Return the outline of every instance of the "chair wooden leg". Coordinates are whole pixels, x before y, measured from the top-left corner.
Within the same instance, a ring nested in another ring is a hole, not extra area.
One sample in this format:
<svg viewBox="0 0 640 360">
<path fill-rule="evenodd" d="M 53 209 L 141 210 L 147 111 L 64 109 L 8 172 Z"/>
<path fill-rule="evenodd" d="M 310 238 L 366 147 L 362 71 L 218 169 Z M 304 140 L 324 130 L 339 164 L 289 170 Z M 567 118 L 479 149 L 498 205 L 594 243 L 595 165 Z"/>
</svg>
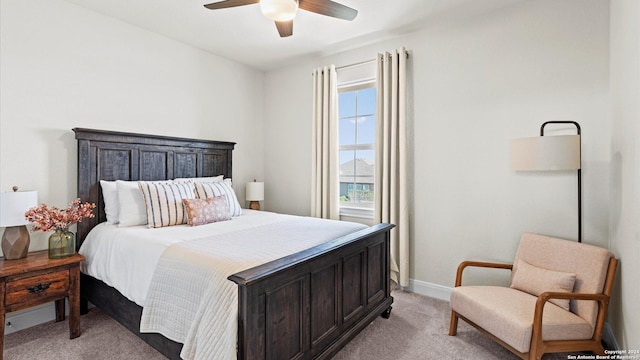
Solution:
<svg viewBox="0 0 640 360">
<path fill-rule="evenodd" d="M 592 351 L 598 355 L 605 355 L 605 352 L 604 347 L 603 347 L 601 342 L 599 342 L 595 345 L 595 349 Z"/>
<path fill-rule="evenodd" d="M 450 327 L 449 334 L 451 336 L 455 336 L 457 335 L 458 317 L 455 311 L 452 310 L 451 313 Z"/>
<path fill-rule="evenodd" d="M 542 349 L 541 343 L 540 343 L 536 340 L 538 339 L 532 338 L 528 355 L 528 359 L 531 360 L 541 360 L 544 353 L 544 352 L 540 350 Z"/>
</svg>

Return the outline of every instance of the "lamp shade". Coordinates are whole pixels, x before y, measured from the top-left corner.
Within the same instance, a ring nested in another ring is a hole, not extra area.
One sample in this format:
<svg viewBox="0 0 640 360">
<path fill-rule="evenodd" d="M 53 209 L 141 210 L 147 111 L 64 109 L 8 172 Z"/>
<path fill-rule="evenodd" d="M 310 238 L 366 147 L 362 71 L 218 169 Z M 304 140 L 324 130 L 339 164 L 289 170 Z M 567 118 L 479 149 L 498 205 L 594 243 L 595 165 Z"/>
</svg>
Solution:
<svg viewBox="0 0 640 360">
<path fill-rule="evenodd" d="M 298 7 L 298 0 L 260 0 L 261 10 L 264 16 L 272 20 L 277 21 L 287 21 L 291 20 L 295 17 Z"/>
<path fill-rule="evenodd" d="M 255 182 L 251 182 L 247 183 L 246 188 L 246 192 L 245 197 L 247 201 L 259 201 L 264 200 L 264 184 L 263 182 L 259 182 L 253 181 Z"/>
<path fill-rule="evenodd" d="M 29 224 L 24 215 L 26 211 L 33 207 L 37 206 L 38 199 L 37 196 L 37 191 L 16 191 L 14 192 L 0 192 L 0 227 L 5 227 L 25 225 Z"/>
<path fill-rule="evenodd" d="M 560 170 L 576 170 L 581 168 L 580 139 L 580 135 L 561 135 L 559 136 L 543 136 L 514 139 L 510 141 L 510 166 L 512 170 L 521 171 L 537 171 Z"/>
</svg>

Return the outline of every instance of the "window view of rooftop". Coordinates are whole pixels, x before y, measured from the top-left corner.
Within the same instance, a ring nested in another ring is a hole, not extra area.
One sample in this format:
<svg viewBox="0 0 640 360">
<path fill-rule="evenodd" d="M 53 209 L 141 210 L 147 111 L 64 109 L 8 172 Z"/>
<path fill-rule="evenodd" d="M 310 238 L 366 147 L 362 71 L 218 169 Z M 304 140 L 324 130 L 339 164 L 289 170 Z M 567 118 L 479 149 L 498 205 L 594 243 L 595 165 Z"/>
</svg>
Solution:
<svg viewBox="0 0 640 360">
<path fill-rule="evenodd" d="M 339 96 L 339 170 L 340 192 L 340 207 L 373 209 L 374 199 L 374 182 L 375 160 L 374 146 L 375 142 L 375 118 L 376 90 L 373 83 L 367 86 L 341 92 Z"/>
</svg>

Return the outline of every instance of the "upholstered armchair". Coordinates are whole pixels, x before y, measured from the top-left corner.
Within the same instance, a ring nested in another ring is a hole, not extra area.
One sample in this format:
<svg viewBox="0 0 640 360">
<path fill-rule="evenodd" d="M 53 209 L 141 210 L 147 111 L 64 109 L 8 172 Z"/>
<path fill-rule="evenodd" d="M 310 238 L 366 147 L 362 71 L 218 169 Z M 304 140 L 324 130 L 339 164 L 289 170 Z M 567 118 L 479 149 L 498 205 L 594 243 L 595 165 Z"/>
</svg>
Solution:
<svg viewBox="0 0 640 360">
<path fill-rule="evenodd" d="M 544 353 L 580 351 L 589 351 L 604 355 L 601 338 L 618 260 L 606 249 L 586 244 L 536 234 L 524 233 L 521 239 L 513 264 L 506 264 L 466 261 L 458 266 L 455 286 L 451 294 L 450 304 L 452 309 L 449 335 L 456 336 L 459 317 L 523 359 L 541 359 Z M 463 271 L 470 267 L 480 267 L 511 270 L 511 283 L 509 287 L 491 286 L 462 286 Z"/>
</svg>

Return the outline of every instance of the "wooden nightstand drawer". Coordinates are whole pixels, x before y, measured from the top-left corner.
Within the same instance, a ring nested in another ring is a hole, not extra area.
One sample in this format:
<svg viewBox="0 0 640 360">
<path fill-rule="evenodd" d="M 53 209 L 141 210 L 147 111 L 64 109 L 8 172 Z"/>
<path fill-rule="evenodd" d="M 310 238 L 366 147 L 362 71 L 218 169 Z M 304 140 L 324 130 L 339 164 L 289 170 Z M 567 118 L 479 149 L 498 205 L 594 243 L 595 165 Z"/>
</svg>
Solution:
<svg viewBox="0 0 640 360">
<path fill-rule="evenodd" d="M 75 254 L 65 258 L 48 259 L 48 250 L 29 253 L 26 258 L 13 260 L 0 259 L 0 325 L 4 324 L 6 319 L 6 313 L 50 302 L 55 301 L 56 321 L 65 321 L 65 298 L 68 298 L 69 310 L 69 338 L 72 339 L 80 336 L 80 277 L 79 264 L 85 259 L 81 254 Z M 0 360 L 3 360 L 4 326 L 0 326 Z"/>
<path fill-rule="evenodd" d="M 65 297 L 69 286 L 69 272 L 67 268 L 63 270 L 44 274 L 7 282 L 6 286 L 5 305 L 9 309 L 15 304 L 20 304 L 20 307 L 27 306 L 35 302 L 39 303 L 48 298 L 54 299 L 55 298 Z"/>
</svg>

